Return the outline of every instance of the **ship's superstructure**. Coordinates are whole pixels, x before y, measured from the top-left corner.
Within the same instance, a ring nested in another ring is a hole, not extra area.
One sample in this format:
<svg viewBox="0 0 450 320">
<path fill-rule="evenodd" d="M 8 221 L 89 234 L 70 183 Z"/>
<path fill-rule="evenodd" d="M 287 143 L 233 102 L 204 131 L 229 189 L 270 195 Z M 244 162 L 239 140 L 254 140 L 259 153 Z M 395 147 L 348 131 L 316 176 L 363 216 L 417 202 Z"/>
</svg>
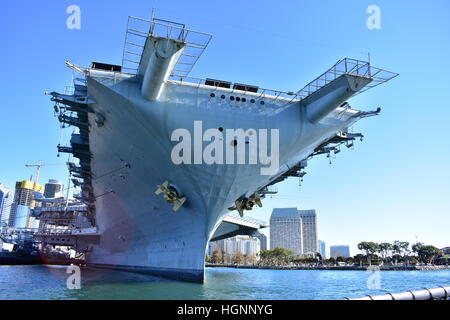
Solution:
<svg viewBox="0 0 450 320">
<path fill-rule="evenodd" d="M 370 63 L 351 59 L 343 59 L 298 92 L 284 92 L 213 79 L 190 78 L 190 71 L 211 40 L 210 35 L 189 30 L 182 25 L 158 19 L 146 20 L 129 17 L 122 66 L 94 62 L 90 68 L 81 68 L 72 63 L 66 62 L 77 74 L 73 94 L 51 93 L 59 121 L 80 128 L 72 137 L 70 146 L 58 146 L 60 152 L 70 152 L 80 161 L 69 164 L 74 184 L 82 188 L 78 198 L 86 204 L 95 242 L 81 239 L 77 242 L 78 249 L 86 254 L 87 263 L 94 266 L 145 272 L 186 280 L 202 282 L 204 278 L 204 257 L 207 244 L 219 227 L 225 215 L 234 210 L 241 214 L 255 206 L 262 206 L 269 187 L 291 176 L 302 177 L 308 160 L 314 155 L 338 153 L 342 144 L 349 146 L 362 135 L 349 133 L 348 128 L 361 118 L 377 114 L 381 111 L 364 112 L 350 108 L 346 101 L 353 96 L 390 79 L 396 74 L 372 67 Z"/>
</svg>

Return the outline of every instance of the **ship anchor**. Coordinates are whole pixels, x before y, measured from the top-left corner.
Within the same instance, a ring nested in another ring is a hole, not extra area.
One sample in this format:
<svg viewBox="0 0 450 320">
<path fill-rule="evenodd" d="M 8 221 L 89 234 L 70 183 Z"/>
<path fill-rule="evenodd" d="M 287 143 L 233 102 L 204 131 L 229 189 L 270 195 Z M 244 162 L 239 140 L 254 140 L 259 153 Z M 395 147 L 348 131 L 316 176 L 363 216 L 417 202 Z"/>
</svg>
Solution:
<svg viewBox="0 0 450 320">
<path fill-rule="evenodd" d="M 256 193 L 254 193 L 251 197 L 238 200 L 235 201 L 235 206 L 229 207 L 228 210 L 232 211 L 237 210 L 240 216 L 243 217 L 244 213 L 244 210 L 248 210 L 248 211 L 252 210 L 255 204 L 259 206 L 260 207 L 262 207 L 262 204 L 260 196 Z"/>
<path fill-rule="evenodd" d="M 163 194 L 164 200 L 165 200 L 169 203 L 173 203 L 174 204 L 173 209 L 175 212 L 179 210 L 183 204 L 187 201 L 187 197 L 181 197 L 179 193 L 175 187 L 171 185 L 170 186 L 167 180 L 162 183 L 164 184 L 159 185 L 155 193 L 157 195 Z"/>
</svg>

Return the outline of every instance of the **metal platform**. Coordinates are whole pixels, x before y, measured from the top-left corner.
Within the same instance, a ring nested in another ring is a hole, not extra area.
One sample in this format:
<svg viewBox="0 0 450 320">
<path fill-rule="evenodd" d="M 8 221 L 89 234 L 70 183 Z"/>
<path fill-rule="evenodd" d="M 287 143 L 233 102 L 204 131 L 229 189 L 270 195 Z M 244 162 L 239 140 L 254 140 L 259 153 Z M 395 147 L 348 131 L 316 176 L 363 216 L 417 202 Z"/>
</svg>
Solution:
<svg viewBox="0 0 450 320">
<path fill-rule="evenodd" d="M 188 83 L 200 86 L 206 85 L 208 79 L 188 76 L 210 42 L 212 37 L 210 34 L 186 29 L 184 24 L 154 18 L 150 20 L 129 16 L 127 26 L 122 61 L 122 73 L 138 75 L 144 48 L 148 37 L 153 36 L 175 39 L 183 42 L 187 45 L 169 77 L 169 81 L 180 84 Z M 355 94 L 366 91 L 392 79 L 399 75 L 396 73 L 374 67 L 368 62 L 349 58 L 345 58 L 340 60 L 328 70 L 313 80 L 300 90 L 296 92 L 289 92 L 257 87 L 256 91 L 249 92 L 260 98 L 279 99 L 289 103 L 297 102 L 307 97 L 343 75 L 349 75 L 368 78 L 372 81 Z M 247 90 L 237 89 L 236 84 L 230 84 L 233 92 L 247 94 Z M 216 88 L 221 87 L 217 83 Z"/>
<path fill-rule="evenodd" d="M 185 25 L 165 20 L 153 18 L 152 20 L 147 20 L 140 18 L 129 16 L 128 20 L 125 40 L 122 61 L 122 71 L 125 73 L 138 74 L 142 56 L 146 41 L 149 36 L 154 36 L 178 40 L 184 42 L 186 46 L 181 56 L 174 67 L 171 77 L 180 78 L 186 78 L 210 42 L 212 35 L 205 33 L 192 30 L 185 28 Z"/>
<path fill-rule="evenodd" d="M 366 77 L 372 79 L 370 83 L 356 93 L 358 94 L 366 91 L 390 80 L 399 75 L 399 74 L 371 66 L 370 62 L 363 61 L 349 58 L 345 58 L 340 60 L 328 70 L 312 81 L 296 93 L 302 98 L 305 98 L 344 74 L 362 77 Z"/>
<path fill-rule="evenodd" d="M 372 81 L 354 95 L 367 91 L 398 76 L 400 74 L 374 67 L 368 62 L 349 58 L 345 58 L 340 60 L 328 70 L 313 80 L 300 90 L 296 92 L 287 92 L 276 90 L 257 87 L 257 90 L 251 93 L 259 98 L 267 98 L 276 100 L 280 99 L 291 103 L 299 101 L 306 98 L 337 79 L 343 75 L 348 75 L 368 78 Z M 180 84 L 184 82 L 192 83 L 198 86 L 205 85 L 208 79 L 191 77 L 179 77 L 173 76 L 169 79 Z M 233 88 L 231 92 L 240 91 L 244 94 L 248 94 L 248 92 L 236 88 L 236 84 L 230 84 L 230 87 Z M 220 87 L 220 83 L 218 81 L 215 85 L 216 89 Z"/>
</svg>

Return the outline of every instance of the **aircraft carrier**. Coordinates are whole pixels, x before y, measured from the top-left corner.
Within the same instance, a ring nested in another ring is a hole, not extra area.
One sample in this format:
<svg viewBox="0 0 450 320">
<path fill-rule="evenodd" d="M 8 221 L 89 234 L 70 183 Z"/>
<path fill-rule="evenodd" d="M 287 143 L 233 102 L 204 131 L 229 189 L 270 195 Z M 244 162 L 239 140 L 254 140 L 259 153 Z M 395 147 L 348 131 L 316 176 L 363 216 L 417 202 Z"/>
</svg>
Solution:
<svg viewBox="0 0 450 320">
<path fill-rule="evenodd" d="M 63 126 L 74 126 L 77 130 L 72 134 L 70 145 L 58 145 L 59 152 L 71 153 L 77 160 L 69 165 L 74 184 L 82 189 L 77 197 L 87 205 L 87 217 L 78 233 L 76 250 L 85 254 L 87 265 L 142 272 L 195 282 L 204 282 L 204 261 L 207 244 L 211 238 L 219 238 L 229 231 L 219 226 L 226 215 L 233 211 L 242 215 L 255 206 L 262 206 L 269 187 L 289 177 L 302 177 L 308 160 L 319 154 L 334 155 L 344 146 L 352 147 L 355 139 L 362 139 L 362 134 L 350 133 L 348 128 L 360 119 L 378 114 L 380 110 L 360 111 L 350 107 L 347 99 L 394 78 L 397 74 L 374 67 L 368 62 L 346 58 L 340 60 L 328 70 L 297 92 L 284 92 L 241 83 L 190 77 L 191 71 L 211 40 L 211 35 L 187 29 L 183 24 L 153 18 L 148 20 L 129 16 L 121 65 L 93 62 L 90 67 L 80 67 L 70 61 L 65 62 L 74 71 L 74 91 L 68 94 L 51 92 L 56 114 Z M 186 137 L 192 137 L 193 146 L 184 145 Z"/>
</svg>

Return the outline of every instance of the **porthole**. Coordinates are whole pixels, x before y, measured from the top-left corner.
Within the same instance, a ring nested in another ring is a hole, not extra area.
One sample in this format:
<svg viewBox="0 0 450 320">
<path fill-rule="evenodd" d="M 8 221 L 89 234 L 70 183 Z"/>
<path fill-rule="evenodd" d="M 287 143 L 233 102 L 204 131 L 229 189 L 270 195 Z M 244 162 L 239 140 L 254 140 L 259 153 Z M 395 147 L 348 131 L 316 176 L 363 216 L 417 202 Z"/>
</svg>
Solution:
<svg viewBox="0 0 450 320">
<path fill-rule="evenodd" d="M 255 103 L 255 100 L 253 99 L 250 100 L 251 103 Z"/>
<path fill-rule="evenodd" d="M 214 92 L 213 94 L 212 92 L 210 95 L 211 98 L 214 98 L 215 96 Z"/>
<path fill-rule="evenodd" d="M 245 103 L 246 102 L 246 98 L 242 98 L 242 102 Z"/>
<path fill-rule="evenodd" d="M 226 96 L 222 94 L 221 97 L 221 99 L 225 99 L 226 97 Z"/>
<path fill-rule="evenodd" d="M 236 101 L 239 102 L 241 101 L 241 98 L 240 97 L 236 97 Z"/>
<path fill-rule="evenodd" d="M 235 97 L 234 99 L 234 96 L 230 96 L 230 100 L 233 101 L 234 101 Z"/>
<path fill-rule="evenodd" d="M 263 105 L 266 103 L 264 101 L 260 101 L 260 104 Z"/>
<path fill-rule="evenodd" d="M 223 132 L 224 129 L 221 127 L 220 127 L 217 129 L 221 132 Z"/>
</svg>

